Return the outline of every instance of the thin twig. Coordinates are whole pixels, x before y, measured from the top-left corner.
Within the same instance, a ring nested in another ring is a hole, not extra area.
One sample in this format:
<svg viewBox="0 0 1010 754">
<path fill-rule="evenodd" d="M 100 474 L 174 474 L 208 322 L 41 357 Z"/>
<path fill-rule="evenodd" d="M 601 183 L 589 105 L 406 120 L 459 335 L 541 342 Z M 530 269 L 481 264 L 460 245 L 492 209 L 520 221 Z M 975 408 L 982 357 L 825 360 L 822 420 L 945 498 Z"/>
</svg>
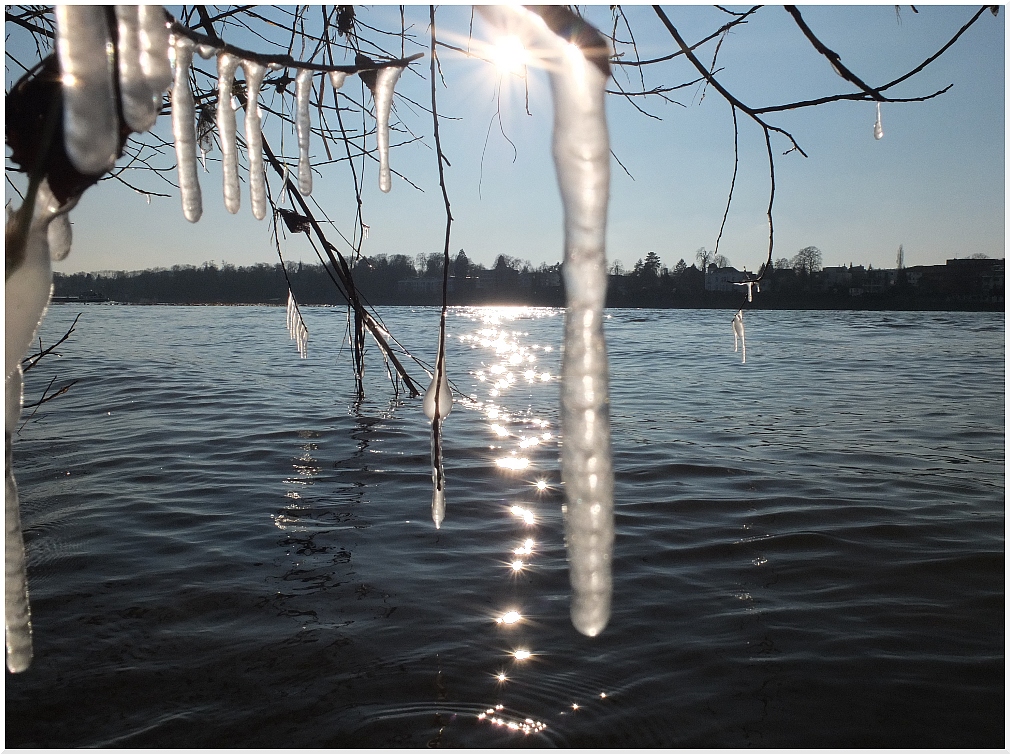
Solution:
<svg viewBox="0 0 1010 754">
<path fill-rule="evenodd" d="M 25 373 L 31 369 L 56 348 L 68 339 L 71 334 L 75 331 L 75 327 L 83 312 L 80 312 L 75 318 L 73 322 L 64 335 L 51 346 L 43 350 L 41 344 L 40 338 L 40 349 L 38 353 L 29 356 L 22 359 L 22 373 Z"/>
</svg>

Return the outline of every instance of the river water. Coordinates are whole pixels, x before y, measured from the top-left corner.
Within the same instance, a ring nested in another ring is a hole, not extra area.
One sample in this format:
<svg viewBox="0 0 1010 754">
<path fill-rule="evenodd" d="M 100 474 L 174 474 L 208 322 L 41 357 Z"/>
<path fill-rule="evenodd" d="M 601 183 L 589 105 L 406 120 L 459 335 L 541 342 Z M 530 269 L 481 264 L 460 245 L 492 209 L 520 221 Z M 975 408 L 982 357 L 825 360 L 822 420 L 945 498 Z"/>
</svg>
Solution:
<svg viewBox="0 0 1010 754">
<path fill-rule="evenodd" d="M 26 402 L 38 397 L 51 379 L 79 381 L 63 396 L 42 406 L 17 436 L 14 453 L 28 553 L 36 658 L 26 674 L 6 677 L 6 745 L 95 747 L 536 746 L 1003 746 L 1004 721 L 1005 323 L 1002 313 L 748 312 L 746 365 L 734 351 L 730 311 L 610 310 L 607 320 L 617 507 L 613 615 L 602 636 L 583 638 L 570 626 L 558 456 L 558 381 L 563 312 L 546 309 L 453 308 L 448 320 L 450 378 L 464 394 L 443 426 L 448 513 L 440 531 L 430 520 L 429 430 L 418 400 L 394 395 L 374 347 L 366 357 L 366 400 L 355 403 L 341 308 L 305 308 L 309 358 L 299 361 L 281 308 L 89 305 L 70 339 L 27 375 Z M 387 328 L 416 355 L 433 360 L 437 339 L 437 309 L 381 308 Z M 60 337 L 81 308 L 57 304 L 43 326 L 45 345 Z"/>
</svg>

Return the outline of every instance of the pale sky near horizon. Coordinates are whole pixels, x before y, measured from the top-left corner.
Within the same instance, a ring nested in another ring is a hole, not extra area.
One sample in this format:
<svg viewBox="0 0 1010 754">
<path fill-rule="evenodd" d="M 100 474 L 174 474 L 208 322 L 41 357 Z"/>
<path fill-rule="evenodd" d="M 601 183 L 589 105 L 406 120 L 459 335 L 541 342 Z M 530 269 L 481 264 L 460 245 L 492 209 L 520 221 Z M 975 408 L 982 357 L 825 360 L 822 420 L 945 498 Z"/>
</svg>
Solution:
<svg viewBox="0 0 1010 754">
<path fill-rule="evenodd" d="M 1003 258 L 1005 246 L 1005 12 L 994 18 L 987 12 L 950 50 L 919 75 L 892 90 L 893 96 L 914 97 L 954 84 L 950 92 L 926 102 L 882 105 L 884 139 L 873 139 L 874 105 L 868 102 L 843 102 L 766 116 L 768 122 L 790 131 L 809 156 L 788 154 L 786 139 L 776 136 L 775 258 L 790 257 L 809 244 L 821 248 L 825 265 L 858 264 L 893 268 L 899 244 L 904 246 L 906 265 L 933 264 L 979 252 Z M 545 72 L 530 72 L 530 117 L 524 113 L 522 80 L 506 75 L 500 96 L 501 127 L 493 120 L 498 104 L 495 67 L 442 49 L 439 53 L 447 88 L 438 87 L 439 113 L 456 118 L 441 124 L 448 191 L 454 218 L 450 248 L 490 267 L 501 252 L 539 264 L 562 260 L 562 215 L 550 152 L 551 107 Z M 669 94 L 687 107 L 639 97 L 640 105 L 663 120 L 649 119 L 619 97 L 608 98 L 611 148 L 633 177 L 612 161 L 607 258 L 628 268 L 652 250 L 671 268 L 681 258 L 692 264 L 698 247 L 714 248 L 733 170 L 733 134 L 730 108 L 717 92 L 694 86 Z M 109 180 L 89 190 L 72 213 L 75 247 L 66 261 L 53 265 L 56 271 L 130 270 L 209 262 L 245 265 L 278 260 L 268 223 L 252 218 L 245 182 L 240 213 L 231 217 L 222 206 L 220 173 L 213 162 L 201 177 L 205 216 L 193 226 L 182 217 L 178 196 L 151 200 Z M 979 6 L 903 6 L 899 20 L 891 6 L 800 6 L 807 23 L 870 85 L 892 80 L 938 50 Z M 758 106 L 853 91 L 808 44 L 783 8 L 769 5 L 728 36 L 719 55 L 719 80 L 745 103 Z M 370 229 L 362 254 L 441 253 L 445 223 L 428 113 L 398 98 L 396 113 L 422 141 L 392 150 L 391 165 L 423 189 L 423 193 L 395 177 L 390 195 L 378 192 L 376 167 L 369 165 L 364 178 L 364 218 Z M 768 171 L 761 129 L 740 113 L 740 175 L 720 250 L 735 267 L 756 270 L 767 254 Z M 355 202 L 349 170 L 344 162 L 317 172 L 313 196 L 345 234 L 350 236 Z M 661 56 L 677 48 L 650 6 L 625 6 L 642 58 Z M 689 42 L 705 36 L 731 18 L 710 6 L 663 6 Z M 468 6 L 441 6 L 438 13 L 439 38 L 466 47 L 470 17 Z M 430 104 L 427 56 L 402 77 L 396 90 L 418 103 Z M 679 83 L 696 77 L 682 58 L 646 69 L 646 84 Z M 361 8 L 359 18 L 374 26 L 400 29 L 398 6 Z M 406 6 L 418 44 L 405 52 L 426 51 L 428 6 Z M 286 260 L 316 262 L 316 257 L 301 236 L 283 242 Z M 641 86 L 634 69 L 615 67 L 615 77 L 626 88 Z M 589 20 L 610 27 L 608 6 L 585 6 Z M 488 39 L 489 29 L 476 18 L 473 37 Z M 358 97 L 361 85 L 351 77 L 345 86 Z M 312 147 L 316 158 L 326 157 L 317 138 Z M 700 57 L 710 62 L 713 44 Z"/>
</svg>

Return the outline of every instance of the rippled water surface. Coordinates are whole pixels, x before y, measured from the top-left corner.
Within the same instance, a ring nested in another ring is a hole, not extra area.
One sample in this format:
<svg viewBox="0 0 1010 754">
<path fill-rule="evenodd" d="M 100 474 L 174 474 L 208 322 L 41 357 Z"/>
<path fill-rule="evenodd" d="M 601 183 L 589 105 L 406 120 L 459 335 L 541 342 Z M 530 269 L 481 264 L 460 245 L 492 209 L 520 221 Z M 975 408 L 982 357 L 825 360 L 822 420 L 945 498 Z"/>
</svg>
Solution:
<svg viewBox="0 0 1010 754">
<path fill-rule="evenodd" d="M 614 613 L 606 632 L 592 640 L 576 634 L 569 621 L 558 462 L 558 382 L 563 315 L 556 310 L 458 309 L 449 313 L 449 375 L 472 402 L 458 401 L 444 428 L 447 518 L 438 532 L 430 520 L 429 430 L 418 400 L 394 396 L 374 348 L 367 357 L 367 399 L 355 405 L 341 309 L 306 308 L 310 357 L 301 362 L 285 331 L 282 307 L 140 307 L 89 305 L 59 357 L 28 373 L 26 402 L 38 397 L 53 376 L 79 380 L 67 394 L 41 407 L 16 438 L 15 457 L 28 549 L 36 660 L 26 674 L 6 677 L 6 746 L 1002 746 L 1004 726 L 1004 315 L 946 313 L 751 312 L 747 320 L 747 365 L 732 351 L 731 311 L 611 310 L 607 324 L 617 505 Z M 437 309 L 382 309 L 388 329 L 415 354 L 432 360 L 437 340 Z M 43 328 L 46 345 L 63 333 L 79 309 L 56 305 Z"/>
</svg>

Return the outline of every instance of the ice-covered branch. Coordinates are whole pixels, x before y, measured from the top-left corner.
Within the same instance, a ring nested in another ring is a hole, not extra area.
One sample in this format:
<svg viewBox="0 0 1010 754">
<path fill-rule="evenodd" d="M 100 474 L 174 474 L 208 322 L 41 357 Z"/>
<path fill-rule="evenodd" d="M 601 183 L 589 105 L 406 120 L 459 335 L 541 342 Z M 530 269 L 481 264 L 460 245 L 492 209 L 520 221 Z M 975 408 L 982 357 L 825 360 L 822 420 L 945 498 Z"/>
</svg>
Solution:
<svg viewBox="0 0 1010 754">
<path fill-rule="evenodd" d="M 287 54 L 266 54 L 235 46 L 225 42 L 218 37 L 200 33 L 184 25 L 166 13 L 170 23 L 170 30 L 178 36 L 185 36 L 198 45 L 205 45 L 217 51 L 229 53 L 243 60 L 251 60 L 269 67 L 289 68 L 319 72 L 341 72 L 349 74 L 378 70 L 388 67 L 403 67 L 422 57 L 424 53 L 418 53 L 399 59 L 384 61 L 369 61 L 366 65 L 352 64 L 324 64 L 298 60 Z"/>
<path fill-rule="evenodd" d="M 429 5 L 431 110 L 433 121 L 433 134 L 436 147 L 436 158 L 446 218 L 443 255 L 443 277 L 442 306 L 440 314 L 438 347 L 435 366 L 431 381 L 423 400 L 423 411 L 431 423 L 431 449 L 433 492 L 431 511 L 435 527 L 439 528 L 445 516 L 445 480 L 443 467 L 441 441 L 441 424 L 452 409 L 452 397 L 446 371 L 445 352 L 450 235 L 453 219 L 445 181 L 444 166 L 445 160 L 441 144 L 436 93 L 436 36 L 435 7 Z M 380 189 L 389 191 L 388 167 L 386 167 L 385 185 L 380 172 Z M 380 104 L 378 93 L 375 97 L 377 121 Z M 381 86 L 377 80 L 376 91 Z"/>
</svg>

